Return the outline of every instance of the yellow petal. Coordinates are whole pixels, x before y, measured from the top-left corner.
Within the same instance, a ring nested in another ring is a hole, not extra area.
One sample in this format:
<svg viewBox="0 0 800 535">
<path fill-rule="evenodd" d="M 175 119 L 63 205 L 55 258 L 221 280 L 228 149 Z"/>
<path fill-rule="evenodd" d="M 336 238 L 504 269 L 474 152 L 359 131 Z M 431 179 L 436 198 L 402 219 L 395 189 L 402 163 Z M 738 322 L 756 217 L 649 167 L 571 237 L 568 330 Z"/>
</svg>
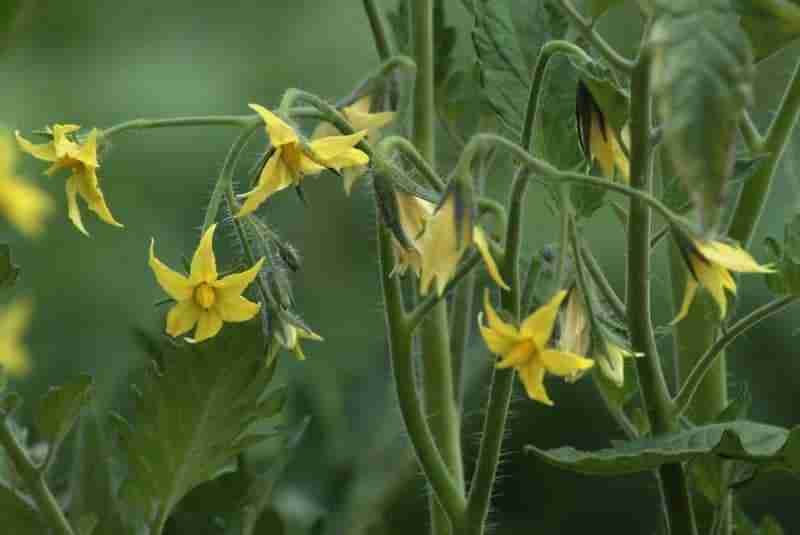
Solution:
<svg viewBox="0 0 800 535">
<path fill-rule="evenodd" d="M 350 114 L 354 112 L 357 113 L 369 113 L 371 106 L 371 95 L 365 95 L 357 100 L 351 105 L 342 109 L 349 122 L 350 120 Z"/>
<path fill-rule="evenodd" d="M 363 130 L 374 131 L 384 127 L 393 121 L 395 116 L 395 112 L 390 112 L 370 113 L 352 109 L 344 114 L 354 129 L 359 130 Z"/>
<path fill-rule="evenodd" d="M 549 372 L 562 377 L 569 376 L 581 371 L 589 369 L 594 365 L 594 361 L 574 354 L 555 350 L 545 350 L 540 352 L 539 356 L 546 370 Z"/>
<path fill-rule="evenodd" d="M 496 368 L 501 369 L 523 366 L 536 357 L 536 350 L 530 341 L 516 344 L 511 350 L 503 355 L 501 360 L 496 363 Z"/>
<path fill-rule="evenodd" d="M 200 317 L 202 310 L 191 298 L 177 303 L 168 311 L 167 318 L 166 331 L 170 336 L 175 337 L 182 335 L 192 329 L 197 323 Z"/>
<path fill-rule="evenodd" d="M 37 187 L 18 177 L 12 175 L 5 178 L 0 177 L 0 209 L 5 215 L 20 231 L 29 236 L 37 236 L 44 228 L 44 221 L 53 210 L 53 203 L 49 196 Z"/>
<path fill-rule="evenodd" d="M 417 241 L 418 248 L 422 257 L 422 265 L 420 285 L 420 291 L 423 295 L 427 294 L 431 285 L 435 280 L 438 294 L 442 295 L 444 289 L 456 271 L 458 264 L 466 249 L 472 241 L 472 224 L 467 221 L 462 222 L 464 235 L 458 236 L 457 231 L 455 190 L 452 190 L 438 209 L 428 221 L 424 231 Z"/>
<path fill-rule="evenodd" d="M 489 288 L 484 290 L 484 310 L 487 320 L 489 329 L 490 329 L 506 337 L 517 339 L 520 339 L 519 332 L 514 325 L 503 321 L 491 305 Z"/>
<path fill-rule="evenodd" d="M 34 144 L 22 137 L 17 130 L 15 134 L 16 139 L 21 150 L 33 156 L 38 159 L 50 162 L 55 162 L 58 158 L 53 143 L 39 144 Z"/>
<path fill-rule="evenodd" d="M 18 377 L 27 374 L 31 368 L 30 356 L 21 339 L 27 329 L 32 313 L 33 307 L 30 299 L 19 299 L 7 306 L 0 314 L 0 366 L 9 375 Z"/>
<path fill-rule="evenodd" d="M 623 180 L 627 185 L 630 181 L 630 164 L 628 159 L 616 136 L 612 132 L 608 132 L 611 136 L 611 144 L 614 161 L 614 164 Z"/>
<path fill-rule="evenodd" d="M 97 144 L 98 130 L 94 127 L 89 134 L 85 142 L 76 150 L 71 155 L 72 157 L 90 167 L 98 167 L 99 165 L 97 157 Z"/>
<path fill-rule="evenodd" d="M 505 355 L 510 352 L 519 341 L 516 337 L 510 337 L 483 325 L 479 325 L 480 332 L 485 342 L 491 353 L 500 356 Z"/>
<path fill-rule="evenodd" d="M 88 207 L 103 221 L 114 226 L 123 227 L 123 225 L 114 219 L 107 205 L 103 194 L 99 187 L 99 181 L 94 167 L 85 167 L 74 174 L 72 179 L 76 181 L 78 192 L 86 202 Z"/>
<path fill-rule="evenodd" d="M 52 142 L 55 149 L 56 156 L 59 158 L 69 157 L 74 155 L 79 149 L 77 144 L 67 136 L 79 130 L 81 126 L 70 124 L 64 125 L 58 124 L 54 124 L 51 131 L 53 136 Z"/>
<path fill-rule="evenodd" d="M 336 166 L 340 163 L 346 163 L 349 165 L 364 165 L 368 163 L 369 159 L 367 155 L 361 151 L 353 148 L 356 145 L 367 135 L 367 131 L 363 130 L 350 135 L 340 136 L 331 136 L 314 140 L 309 143 L 309 147 L 317 162 L 336 169 L 346 166 L 342 165 Z"/>
<path fill-rule="evenodd" d="M 241 217 L 254 211 L 269 197 L 276 192 L 284 189 L 292 185 L 291 174 L 281 158 L 281 153 L 282 149 L 277 149 L 269 159 L 261 173 L 258 183 L 254 189 L 243 195 L 247 199 L 235 217 Z"/>
<path fill-rule="evenodd" d="M 79 180 L 75 175 L 66 180 L 65 184 L 68 207 L 68 216 L 69 218 L 78 230 L 88 237 L 89 235 L 82 222 L 82 218 L 80 212 L 77 201 L 78 186 Z"/>
<path fill-rule="evenodd" d="M 202 282 L 211 283 L 217 280 L 218 276 L 215 257 L 213 250 L 213 238 L 216 224 L 212 224 L 203 235 L 192 259 L 189 280 L 194 285 Z"/>
<path fill-rule="evenodd" d="M 563 315 L 561 333 L 558 346 L 560 350 L 567 352 L 581 354 L 586 354 L 589 348 L 590 342 L 590 327 L 583 303 L 583 297 L 579 289 L 575 288 L 569 294 Z"/>
<path fill-rule="evenodd" d="M 256 104 L 250 104 L 249 107 L 258 113 L 264 122 L 272 145 L 276 148 L 288 144 L 298 142 L 298 136 L 294 129 L 286 123 L 279 117 L 268 109 Z"/>
<path fill-rule="evenodd" d="M 743 249 L 726 244 L 722 242 L 712 240 L 707 242 L 695 241 L 695 245 L 701 254 L 707 259 L 712 262 L 720 265 L 727 269 L 738 272 L 747 272 L 770 273 L 775 272 L 771 267 L 760 265 L 748 252 Z"/>
<path fill-rule="evenodd" d="M 502 288 L 506 290 L 510 290 L 510 288 L 502 279 L 495 261 L 490 252 L 487 239 L 481 228 L 476 226 L 473 230 L 473 241 L 476 247 L 479 251 L 483 259 L 490 277 Z"/>
<path fill-rule="evenodd" d="M 148 263 L 154 274 L 158 283 L 170 297 L 178 301 L 182 301 L 192 299 L 194 288 L 186 277 L 172 270 L 164 264 L 155 256 L 154 249 L 154 239 L 151 238 Z"/>
<path fill-rule="evenodd" d="M 699 282 L 702 286 L 708 290 L 717 304 L 720 312 L 720 319 L 724 318 L 727 313 L 727 298 L 724 291 L 725 285 L 732 286 L 735 291 L 735 284 L 730 274 L 724 267 L 714 264 L 708 264 L 704 261 L 691 258 L 692 263 Z"/>
<path fill-rule="evenodd" d="M 215 307 L 207 310 L 201 310 L 194 335 L 194 337 L 192 341 L 198 343 L 217 335 L 221 329 L 223 324 L 223 321 Z"/>
<path fill-rule="evenodd" d="M 298 152 L 296 169 L 296 173 L 303 176 L 310 175 L 316 175 L 327 169 L 327 167 L 306 153 Z M 287 162 L 287 166 L 292 167 Z"/>
<path fill-rule="evenodd" d="M 563 301 L 567 294 L 566 290 L 561 290 L 545 305 L 541 307 L 528 317 L 521 325 L 521 335 L 532 338 L 538 349 L 543 350 L 552 335 L 553 330 L 561 302 Z"/>
<path fill-rule="evenodd" d="M 215 305 L 216 309 L 223 321 L 228 322 L 241 322 L 246 321 L 254 317 L 260 310 L 262 304 L 252 302 L 240 295 L 228 296 L 219 299 Z"/>
<path fill-rule="evenodd" d="M 677 315 L 670 323 L 670 325 L 674 325 L 685 318 L 688 313 L 697 291 L 698 283 L 690 272 L 687 276 L 687 280 L 682 305 Z"/>
<path fill-rule="evenodd" d="M 239 273 L 229 275 L 212 283 L 212 286 L 217 289 L 220 299 L 232 299 L 240 295 L 255 279 L 262 268 L 265 261 L 263 256 L 259 261 L 246 271 Z"/>
<path fill-rule="evenodd" d="M 545 369 L 538 360 L 533 360 L 528 364 L 518 369 L 520 378 L 526 390 L 528 397 L 550 406 L 553 406 L 553 401 L 550 399 L 544 386 L 544 382 Z"/>
<path fill-rule="evenodd" d="M 342 169 L 356 167 L 365 167 L 369 162 L 369 158 L 365 152 L 355 148 L 351 148 L 333 157 L 325 159 L 324 162 L 326 167 L 341 172 Z"/>
<path fill-rule="evenodd" d="M 593 112 L 590 130 L 590 148 L 592 156 L 597 160 L 605 177 L 609 178 L 613 178 L 614 174 L 614 153 L 612 147 L 607 138 L 614 135 L 606 128 L 604 132 L 600 124 L 599 112 Z"/>
</svg>

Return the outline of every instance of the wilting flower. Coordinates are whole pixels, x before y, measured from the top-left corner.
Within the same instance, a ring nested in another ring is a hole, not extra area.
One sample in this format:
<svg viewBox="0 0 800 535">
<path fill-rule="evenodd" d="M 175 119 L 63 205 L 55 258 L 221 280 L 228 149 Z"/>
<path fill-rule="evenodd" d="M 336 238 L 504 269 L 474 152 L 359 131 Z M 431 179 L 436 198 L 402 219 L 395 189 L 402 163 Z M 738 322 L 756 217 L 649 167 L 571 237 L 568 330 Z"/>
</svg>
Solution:
<svg viewBox="0 0 800 535">
<path fill-rule="evenodd" d="M 554 349 L 547 349 L 547 344 L 551 338 L 561 303 L 568 293 L 562 290 L 556 294 L 550 302 L 540 308 L 523 321 L 519 328 L 509 323 L 504 322 L 490 304 L 488 290 L 484 297 L 484 308 L 487 324 L 483 325 L 479 315 L 481 333 L 490 351 L 502 359 L 495 364 L 497 368 L 515 368 L 519 374 L 529 397 L 548 405 L 554 405 L 544 388 L 545 371 L 563 377 L 570 377 L 595 365 L 593 361 L 573 353 Z"/>
<path fill-rule="evenodd" d="M 199 342 L 215 336 L 220 330 L 224 322 L 242 322 L 253 318 L 260 309 L 261 305 L 250 301 L 241 295 L 257 276 L 264 262 L 264 257 L 246 271 L 219 278 L 213 248 L 213 237 L 216 225 L 211 225 L 202 237 L 191 263 L 190 273 L 188 277 L 172 270 L 155 257 L 153 239 L 150 246 L 149 264 L 162 288 L 176 303 L 167 314 L 166 332 L 173 337 L 181 336 L 197 325 L 192 342 Z"/>
<path fill-rule="evenodd" d="M 304 175 L 316 175 L 327 168 L 339 172 L 344 168 L 366 165 L 369 161 L 367 154 L 354 147 L 368 134 L 365 129 L 350 135 L 338 135 L 321 138 L 305 143 L 294 129 L 269 110 L 255 103 L 249 106 L 262 117 L 274 151 L 267 160 L 254 189 L 242 196 L 247 198 L 236 217 L 245 215 L 255 210 L 271 195 L 288 187 L 299 185 Z"/>
<path fill-rule="evenodd" d="M 106 203 L 100 187 L 97 172 L 99 165 L 97 154 L 98 129 L 92 129 L 85 141 L 81 144 L 70 136 L 81 128 L 77 125 L 67 125 L 56 124 L 46 129 L 52 139 L 48 144 L 34 144 L 24 138 L 16 131 L 16 137 L 21 149 L 38 159 L 53 163 L 46 171 L 48 177 L 63 169 L 69 169 L 71 174 L 66 181 L 66 192 L 68 204 L 68 216 L 75 226 L 88 237 L 88 233 L 83 225 L 77 201 L 77 195 L 81 196 L 90 208 L 102 221 L 115 226 L 124 226 L 115 220 Z"/>
<path fill-rule="evenodd" d="M 729 271 L 755 273 L 771 273 L 775 271 L 770 267 L 758 264 L 750 254 L 741 248 L 718 241 L 712 240 L 697 240 L 688 239 L 679 241 L 679 247 L 687 263 L 690 274 L 687 279 L 684 297 L 680 311 L 672 323 L 676 323 L 685 317 L 696 294 L 698 285 L 705 287 L 709 292 L 718 306 L 721 320 L 727 313 L 727 299 L 725 293 L 726 289 L 735 294 L 737 289 L 736 283 Z"/>
<path fill-rule="evenodd" d="M 0 366 L 6 374 L 13 376 L 22 376 L 29 372 L 31 367 L 28 351 L 21 343 L 21 339 L 28 325 L 32 311 L 32 304 L 27 300 L 13 302 L 4 310 L 0 311 Z"/>
<path fill-rule="evenodd" d="M 341 110 L 345 118 L 356 131 L 367 130 L 367 140 L 374 145 L 380 139 L 380 129 L 392 122 L 395 116 L 395 112 L 386 112 L 370 113 L 371 97 L 367 95 L 354 102 L 351 106 L 345 107 Z M 355 181 L 364 174 L 367 166 L 355 166 L 343 170 L 344 185 L 345 191 L 349 195 Z M 341 132 L 328 122 L 321 122 L 312 134 L 312 141 L 328 136 L 341 135 Z"/>
<path fill-rule="evenodd" d="M 49 196 L 37 187 L 20 177 L 15 175 L 14 170 L 16 159 L 16 148 L 8 135 L 2 134 L 0 138 L 0 210 L 22 233 L 32 236 L 39 234 L 43 230 L 44 220 L 53 211 L 53 203 Z"/>
<path fill-rule="evenodd" d="M 293 352 L 298 360 L 305 360 L 305 355 L 300 344 L 300 340 L 305 339 L 316 341 L 323 341 L 323 338 L 309 329 L 297 326 L 290 323 L 285 323 L 282 330 L 276 331 L 279 333 L 278 340 L 286 349 Z"/>
<path fill-rule="evenodd" d="M 596 159 L 599 163 L 603 173 L 608 178 L 614 178 L 614 167 L 627 184 L 630 180 L 630 167 L 628 158 L 616 134 L 607 121 L 602 111 L 583 82 L 579 80 L 576 97 L 576 111 L 579 143 L 586 158 L 592 161 Z M 626 144 L 627 129 L 623 129 L 620 136 Z"/>
<path fill-rule="evenodd" d="M 410 245 L 406 247 L 397 240 L 393 242 L 398 258 L 398 263 L 393 272 L 402 274 L 410 267 L 420 278 L 420 292 L 426 295 L 434 282 L 438 295 L 442 294 L 447 284 L 456 272 L 459 261 L 470 245 L 474 244 L 482 256 L 488 272 L 492 279 L 502 288 L 508 290 L 508 285 L 503 281 L 489 248 L 489 242 L 484 232 L 480 227 L 471 225 L 471 217 L 464 217 L 461 223 L 457 220 L 457 195 L 455 187 L 447 193 L 442 204 L 437 210 L 432 203 L 403 192 L 396 192 L 400 225 Z M 459 208 L 463 210 L 468 210 L 467 206 Z"/>
</svg>

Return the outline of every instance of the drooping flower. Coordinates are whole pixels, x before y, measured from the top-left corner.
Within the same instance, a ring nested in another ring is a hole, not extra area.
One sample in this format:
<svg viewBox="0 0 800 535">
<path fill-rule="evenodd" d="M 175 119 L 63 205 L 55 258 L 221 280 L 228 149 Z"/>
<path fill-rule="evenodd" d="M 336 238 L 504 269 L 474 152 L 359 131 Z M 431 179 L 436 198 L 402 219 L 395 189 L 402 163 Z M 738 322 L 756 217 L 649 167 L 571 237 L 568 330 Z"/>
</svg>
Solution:
<svg viewBox="0 0 800 535">
<path fill-rule="evenodd" d="M 290 323 L 285 323 L 283 329 L 278 331 L 279 335 L 278 338 L 281 344 L 288 350 L 293 352 L 298 360 L 304 360 L 306 358 L 301 346 L 300 340 L 305 339 L 316 341 L 323 341 L 323 338 L 309 329 L 298 326 Z"/>
<path fill-rule="evenodd" d="M 44 227 L 44 221 L 53 210 L 53 203 L 49 196 L 36 186 L 15 175 L 16 148 L 9 135 L 1 133 L 0 138 L 0 210 L 10 222 L 16 226 L 20 231 L 29 236 L 39 235 Z"/>
<path fill-rule="evenodd" d="M 569 377 L 594 366 L 594 361 L 573 353 L 554 349 L 548 349 L 547 345 L 552 335 L 561 303 L 568 293 L 562 290 L 553 297 L 550 302 L 541 307 L 523 321 L 520 327 L 504 322 L 490 304 L 488 290 L 484 296 L 484 312 L 487 323 L 483 324 L 479 315 L 481 334 L 491 352 L 501 358 L 496 364 L 496 368 L 508 368 L 512 367 L 516 369 L 529 397 L 548 405 L 554 405 L 544 386 L 544 378 L 546 372 L 563 377 Z"/>
<path fill-rule="evenodd" d="M 398 259 L 398 265 L 394 268 L 393 273 L 403 274 L 410 267 L 420 278 L 420 292 L 424 295 L 428 293 L 431 286 L 435 284 L 438 295 L 442 294 L 447 284 L 456 272 L 459 262 L 470 245 L 475 245 L 481 255 L 491 278 L 502 288 L 508 290 L 508 285 L 503 281 L 489 247 L 488 239 L 481 227 L 471 224 L 471 217 L 464 217 L 460 224 L 457 218 L 457 211 L 467 211 L 468 207 L 458 205 L 457 190 L 453 187 L 446 195 L 438 209 L 431 203 L 410 194 L 398 191 L 395 195 L 397 200 L 400 225 L 410 244 L 406 247 L 397 240 L 393 242 Z"/>
<path fill-rule="evenodd" d="M 371 97 L 367 95 L 359 99 L 350 106 L 344 107 L 341 111 L 345 118 L 356 131 L 367 130 L 367 140 L 373 145 L 377 143 L 380 138 L 380 130 L 394 120 L 395 112 L 386 112 L 370 113 Z M 366 170 L 366 166 L 354 166 L 343 170 L 344 187 L 347 195 L 349 195 L 356 180 L 363 175 Z M 321 122 L 312 134 L 312 141 L 328 136 L 342 135 L 341 132 L 328 122 Z"/>
<path fill-rule="evenodd" d="M 189 331 L 196 326 L 193 341 L 200 342 L 218 334 L 224 322 L 242 322 L 253 318 L 260 309 L 261 305 L 250 301 L 241 295 L 257 276 L 264 262 L 264 257 L 246 271 L 219 278 L 213 248 L 213 237 L 216 225 L 212 225 L 204 234 L 193 257 L 188 277 L 172 270 L 155 257 L 153 239 L 150 246 L 149 264 L 162 288 L 176 303 L 167 314 L 166 332 L 175 338 Z"/>
<path fill-rule="evenodd" d="M 725 289 L 735 294 L 737 289 L 736 283 L 730 272 L 763 273 L 771 273 L 775 271 L 770 267 L 758 264 L 752 256 L 742 248 L 714 240 L 679 239 L 678 244 L 689 269 L 683 302 L 677 317 L 671 322 L 674 324 L 686 317 L 699 285 L 707 289 L 718 306 L 720 320 L 727 315 L 727 300 Z"/>
<path fill-rule="evenodd" d="M 616 168 L 624 182 L 628 183 L 630 179 L 630 167 L 628 157 L 619 140 L 629 145 L 626 139 L 627 129 L 623 129 L 618 136 L 606 119 L 602 111 L 589 90 L 583 82 L 579 81 L 577 86 L 576 103 L 576 112 L 579 142 L 585 157 L 591 161 L 597 160 L 604 175 L 608 178 L 614 178 Z"/>
<path fill-rule="evenodd" d="M 55 124 L 51 127 L 47 127 L 47 132 L 53 139 L 47 144 L 34 144 L 24 138 L 16 131 L 16 137 L 21 149 L 38 159 L 53 163 L 45 172 L 49 177 L 63 169 L 71 170 L 71 174 L 66 181 L 66 192 L 68 204 L 68 216 L 79 231 L 88 236 L 89 235 L 83 224 L 76 197 L 81 196 L 90 208 L 104 222 L 119 227 L 124 226 L 116 221 L 109 209 L 99 185 L 97 170 L 100 166 L 97 155 L 97 140 L 99 133 L 97 129 L 92 129 L 83 143 L 74 140 L 74 135 L 81 127 L 77 125 L 67 125 Z"/>
<path fill-rule="evenodd" d="M 32 303 L 26 299 L 14 302 L 0 312 L 0 366 L 5 374 L 16 377 L 26 375 L 30 370 L 31 366 L 29 353 L 21 343 L 21 339 L 28 325 L 32 312 Z"/>
<path fill-rule="evenodd" d="M 355 147 L 367 134 L 366 129 L 350 135 L 338 135 L 321 138 L 306 143 L 294 129 L 270 110 L 255 104 L 250 104 L 251 108 L 259 114 L 264 121 L 273 149 L 262 170 L 255 188 L 243 195 L 245 202 L 236 217 L 240 217 L 255 210 L 269 197 L 276 192 L 292 186 L 299 185 L 304 175 L 315 175 L 326 169 L 331 169 L 340 172 L 345 168 L 367 165 L 369 161 L 368 155 Z"/>
</svg>

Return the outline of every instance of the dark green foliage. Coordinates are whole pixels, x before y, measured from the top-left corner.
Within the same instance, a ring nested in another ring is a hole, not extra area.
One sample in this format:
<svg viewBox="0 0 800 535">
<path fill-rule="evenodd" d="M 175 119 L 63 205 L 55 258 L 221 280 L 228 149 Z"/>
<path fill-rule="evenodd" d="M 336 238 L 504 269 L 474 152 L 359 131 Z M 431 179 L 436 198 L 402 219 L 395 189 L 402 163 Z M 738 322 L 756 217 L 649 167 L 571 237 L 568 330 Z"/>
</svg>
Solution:
<svg viewBox="0 0 800 535">
<path fill-rule="evenodd" d="M 93 390 L 92 378 L 87 375 L 82 375 L 74 382 L 63 386 L 51 387 L 40 403 L 37 413 L 37 428 L 41 438 L 49 443 L 53 447 L 58 447 L 72 428 L 77 420 L 82 409 L 87 405 L 91 398 Z"/>
<path fill-rule="evenodd" d="M 21 269 L 11 261 L 10 245 L 4 243 L 0 245 L 0 289 L 12 287 L 17 280 Z"/>
</svg>

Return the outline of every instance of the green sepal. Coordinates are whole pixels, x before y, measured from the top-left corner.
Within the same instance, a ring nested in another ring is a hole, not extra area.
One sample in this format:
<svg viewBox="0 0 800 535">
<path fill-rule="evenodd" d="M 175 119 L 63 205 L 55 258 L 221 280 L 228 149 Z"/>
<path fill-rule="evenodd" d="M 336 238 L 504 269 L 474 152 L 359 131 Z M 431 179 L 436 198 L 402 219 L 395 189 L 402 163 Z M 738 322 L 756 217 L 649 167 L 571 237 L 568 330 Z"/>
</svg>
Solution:
<svg viewBox="0 0 800 535">
<path fill-rule="evenodd" d="M 40 402 L 36 416 L 37 429 L 41 438 L 49 443 L 50 447 L 57 448 L 73 427 L 83 408 L 88 404 L 92 397 L 94 388 L 92 378 L 84 374 L 73 382 L 62 386 L 51 387 Z"/>
<path fill-rule="evenodd" d="M 769 237 L 764 241 L 773 262 L 776 273 L 765 274 L 765 279 L 770 290 L 779 295 L 800 295 L 800 214 L 796 214 L 784 227 L 784 238 L 783 243 L 779 243 L 775 238 Z"/>
</svg>

